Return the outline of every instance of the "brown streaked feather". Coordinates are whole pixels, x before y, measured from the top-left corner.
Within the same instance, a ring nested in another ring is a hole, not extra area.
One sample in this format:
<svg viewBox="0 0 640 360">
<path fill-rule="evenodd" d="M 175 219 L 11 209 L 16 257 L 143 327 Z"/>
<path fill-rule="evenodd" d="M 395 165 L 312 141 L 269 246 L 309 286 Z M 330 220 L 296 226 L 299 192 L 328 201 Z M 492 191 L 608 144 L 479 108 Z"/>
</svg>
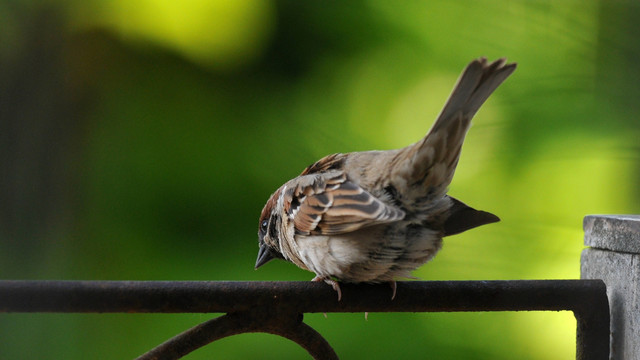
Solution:
<svg viewBox="0 0 640 360">
<path fill-rule="evenodd" d="M 296 233 L 304 235 L 330 235 L 350 232 L 368 226 L 396 221 L 404 217 L 403 211 L 391 205 L 386 204 L 356 184 L 348 180 L 345 174 L 341 172 L 329 172 L 315 175 L 305 175 L 297 182 L 297 186 L 286 190 L 284 202 L 286 212 L 293 221 Z"/>
<path fill-rule="evenodd" d="M 341 169 L 344 164 L 344 160 L 347 154 L 335 153 L 324 157 L 306 168 L 303 171 L 300 175 L 305 175 L 324 172 L 331 170 Z"/>
<path fill-rule="evenodd" d="M 278 189 L 272 194 L 263 208 L 260 216 L 259 223 L 260 223 L 264 220 L 269 218 L 276 204 L 282 190 L 282 187 Z"/>
</svg>

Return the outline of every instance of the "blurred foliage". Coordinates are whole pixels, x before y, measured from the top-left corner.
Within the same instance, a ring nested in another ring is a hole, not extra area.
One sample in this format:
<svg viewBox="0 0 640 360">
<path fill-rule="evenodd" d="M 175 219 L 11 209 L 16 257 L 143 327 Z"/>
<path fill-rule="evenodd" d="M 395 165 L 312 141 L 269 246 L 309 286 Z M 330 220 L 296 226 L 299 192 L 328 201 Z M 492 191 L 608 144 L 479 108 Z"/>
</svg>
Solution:
<svg viewBox="0 0 640 360">
<path fill-rule="evenodd" d="M 309 280 L 313 275 L 281 261 L 254 271 L 257 217 L 270 193 L 315 160 L 329 153 L 401 147 L 417 140 L 428 130 L 464 65 L 477 56 L 506 57 L 520 65 L 517 71 L 491 98 L 477 116 L 466 142 L 451 193 L 472 205 L 499 214 L 503 222 L 446 239 L 443 252 L 414 274 L 423 279 L 519 279 L 578 278 L 582 238 L 581 219 L 589 213 L 638 213 L 640 165 L 639 44 L 640 5 L 630 1 L 405 1 L 204 1 L 34 1 L 1 0 L 0 5 L 0 273 L 2 279 L 260 280 Z M 361 314 L 308 314 L 305 319 L 325 336 L 343 358 L 520 359 L 569 359 L 575 353 L 575 321 L 570 313 L 477 313 L 473 314 L 370 314 L 367 322 Z M 97 315 L 3 314 L 0 318 L 0 358 L 132 358 L 167 338 L 215 315 Z M 286 340 L 269 335 L 253 334 L 224 339 L 185 358 L 302 358 L 305 352 Z"/>
</svg>

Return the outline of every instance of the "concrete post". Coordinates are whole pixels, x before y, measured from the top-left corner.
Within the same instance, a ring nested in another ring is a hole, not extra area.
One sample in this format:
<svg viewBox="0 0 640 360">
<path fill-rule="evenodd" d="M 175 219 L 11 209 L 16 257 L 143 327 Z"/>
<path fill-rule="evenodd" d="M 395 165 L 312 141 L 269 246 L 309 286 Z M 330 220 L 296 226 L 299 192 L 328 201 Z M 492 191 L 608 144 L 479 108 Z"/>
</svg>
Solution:
<svg viewBox="0 0 640 360">
<path fill-rule="evenodd" d="M 581 279 L 602 279 L 606 283 L 611 313 L 611 359 L 622 360 L 629 360 L 640 359 L 640 215 L 592 215 L 585 217 L 583 225 L 585 234 L 584 241 L 587 248 L 583 250 L 581 260 Z"/>
</svg>

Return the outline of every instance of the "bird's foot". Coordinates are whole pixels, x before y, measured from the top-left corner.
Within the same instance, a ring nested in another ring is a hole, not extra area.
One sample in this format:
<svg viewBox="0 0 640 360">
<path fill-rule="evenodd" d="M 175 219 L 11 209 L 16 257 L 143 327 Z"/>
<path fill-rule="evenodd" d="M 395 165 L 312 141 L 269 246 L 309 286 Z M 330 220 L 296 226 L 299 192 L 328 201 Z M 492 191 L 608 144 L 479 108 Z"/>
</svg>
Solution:
<svg viewBox="0 0 640 360">
<path fill-rule="evenodd" d="M 333 289 L 337 292 L 338 300 L 339 302 L 341 299 L 342 295 L 340 287 L 338 282 L 328 277 L 324 277 L 317 275 L 311 280 L 315 282 L 323 281 L 328 284 L 332 286 Z"/>
</svg>

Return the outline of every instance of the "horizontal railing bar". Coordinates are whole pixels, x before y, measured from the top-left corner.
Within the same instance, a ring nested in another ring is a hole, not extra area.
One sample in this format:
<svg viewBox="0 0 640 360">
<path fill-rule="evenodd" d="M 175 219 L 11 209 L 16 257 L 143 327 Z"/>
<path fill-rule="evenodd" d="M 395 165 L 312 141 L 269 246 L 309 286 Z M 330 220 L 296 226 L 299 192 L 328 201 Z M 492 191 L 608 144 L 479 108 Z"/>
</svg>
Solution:
<svg viewBox="0 0 640 360">
<path fill-rule="evenodd" d="M 582 360 L 609 359 L 609 309 L 605 283 L 601 280 L 524 280 L 502 281 L 424 281 L 398 282 L 395 299 L 391 299 L 392 291 L 389 285 L 341 284 L 342 300 L 338 301 L 336 292 L 327 284 L 316 282 L 271 282 L 149 281 L 66 281 L 4 280 L 0 283 L 0 312 L 131 313 L 224 313 L 242 315 L 267 327 L 253 330 L 274 332 L 282 326 L 258 321 L 268 314 L 280 314 L 286 318 L 296 318 L 296 314 L 315 312 L 439 312 L 554 310 L 572 310 L 577 320 L 576 358 Z M 170 346 L 192 342 L 192 331 L 169 341 Z"/>
<path fill-rule="evenodd" d="M 23 312 L 166 313 L 229 313 L 267 307 L 279 307 L 302 313 L 321 312 L 421 312 L 555 310 L 588 311 L 595 301 L 606 301 L 603 282 L 599 280 L 524 280 L 502 281 L 418 281 L 398 282 L 396 298 L 391 300 L 392 290 L 388 284 L 369 285 L 342 284 L 342 299 L 338 302 L 336 293 L 329 285 L 316 282 L 236 282 L 184 281 L 68 281 L 4 280 L 0 283 L 0 312 Z"/>
</svg>

